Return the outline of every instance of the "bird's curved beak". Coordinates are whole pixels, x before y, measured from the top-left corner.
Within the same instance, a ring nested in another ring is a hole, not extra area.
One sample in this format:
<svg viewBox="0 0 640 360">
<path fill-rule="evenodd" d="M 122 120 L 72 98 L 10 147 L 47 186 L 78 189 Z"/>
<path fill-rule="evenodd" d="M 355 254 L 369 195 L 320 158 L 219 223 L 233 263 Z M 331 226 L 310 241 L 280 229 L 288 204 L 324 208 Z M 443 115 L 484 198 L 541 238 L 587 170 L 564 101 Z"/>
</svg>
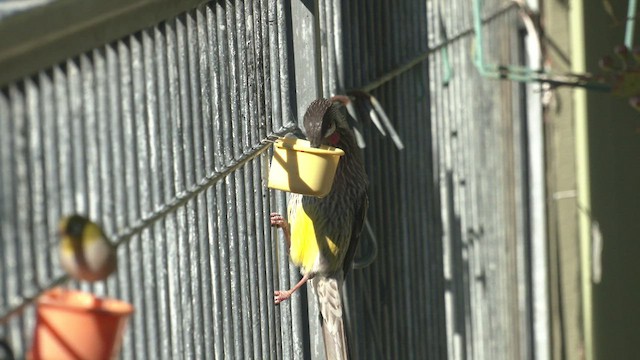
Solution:
<svg viewBox="0 0 640 360">
<path fill-rule="evenodd" d="M 312 137 L 308 139 L 310 143 L 310 146 L 315 148 L 319 148 L 321 145 L 321 138 Z"/>
</svg>

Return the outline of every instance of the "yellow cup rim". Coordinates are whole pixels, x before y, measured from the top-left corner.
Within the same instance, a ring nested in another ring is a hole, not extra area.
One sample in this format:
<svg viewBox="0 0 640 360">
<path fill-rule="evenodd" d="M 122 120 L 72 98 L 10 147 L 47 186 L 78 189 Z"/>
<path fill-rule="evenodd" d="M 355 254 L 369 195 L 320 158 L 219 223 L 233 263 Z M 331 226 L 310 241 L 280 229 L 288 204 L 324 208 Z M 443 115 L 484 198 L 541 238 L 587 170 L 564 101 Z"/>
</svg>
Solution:
<svg viewBox="0 0 640 360">
<path fill-rule="evenodd" d="M 344 156 L 345 154 L 343 150 L 341 149 L 329 146 L 323 145 L 319 148 L 311 147 L 308 140 L 291 138 L 283 138 L 275 141 L 275 146 L 279 148 L 320 155 L 325 155 Z"/>
</svg>

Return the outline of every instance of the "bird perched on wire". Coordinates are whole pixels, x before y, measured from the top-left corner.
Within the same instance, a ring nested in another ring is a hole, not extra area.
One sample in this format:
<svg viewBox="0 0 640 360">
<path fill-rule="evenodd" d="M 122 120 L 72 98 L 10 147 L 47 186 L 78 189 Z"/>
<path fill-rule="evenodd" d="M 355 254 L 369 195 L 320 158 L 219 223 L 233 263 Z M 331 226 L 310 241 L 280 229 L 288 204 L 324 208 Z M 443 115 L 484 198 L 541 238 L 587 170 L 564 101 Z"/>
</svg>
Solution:
<svg viewBox="0 0 640 360">
<path fill-rule="evenodd" d="M 117 264 L 117 258 L 116 247 L 107 238 L 102 230 L 98 225 L 87 218 L 79 215 L 72 215 L 61 219 L 59 227 L 59 234 L 61 238 L 59 249 L 61 265 L 67 274 L 74 279 L 93 282 L 103 280 L 116 270 Z"/>
<path fill-rule="evenodd" d="M 344 278 L 352 263 L 365 218 L 368 205 L 367 191 L 368 183 L 361 152 L 340 105 L 325 99 L 319 99 L 310 104 L 304 116 L 304 126 L 307 137 L 312 147 L 327 145 L 342 149 L 345 153 L 339 162 L 331 192 L 324 198 L 292 194 L 288 204 L 288 222 L 279 214 L 271 214 L 271 224 L 284 230 L 292 262 L 301 268 L 302 278 L 292 289 L 281 291 L 275 291 L 274 298 L 276 305 L 286 300 L 298 289 L 310 279 L 316 292 L 321 313 L 325 351 L 328 359 L 348 359 L 348 351 L 345 327 L 342 315 L 343 310 L 340 292 Z"/>
</svg>

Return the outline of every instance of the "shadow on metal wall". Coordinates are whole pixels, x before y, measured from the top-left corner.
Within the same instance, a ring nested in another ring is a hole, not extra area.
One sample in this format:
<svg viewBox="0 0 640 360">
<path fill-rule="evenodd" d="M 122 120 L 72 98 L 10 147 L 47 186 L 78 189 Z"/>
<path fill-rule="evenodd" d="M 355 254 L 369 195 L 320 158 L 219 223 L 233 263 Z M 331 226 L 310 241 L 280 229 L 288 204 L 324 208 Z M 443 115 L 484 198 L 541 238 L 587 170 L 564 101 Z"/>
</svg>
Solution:
<svg viewBox="0 0 640 360">
<path fill-rule="evenodd" d="M 520 141 L 519 86 L 482 79 L 473 64 L 473 34 L 471 10 L 465 1 L 439 2 L 398 1 L 391 4 L 384 1 L 350 2 L 328 1 L 318 9 L 323 95 L 347 94 L 356 99 L 363 92 L 372 94 L 383 104 L 405 148 L 400 149 L 394 139 L 371 123 L 363 124 L 366 146 L 363 150 L 370 179 L 370 211 L 368 216 L 378 244 L 378 257 L 369 267 L 355 271 L 347 281 L 349 306 L 354 335 L 354 348 L 358 358 L 449 358 L 454 359 L 477 358 L 508 359 L 528 357 L 527 343 L 530 331 L 525 305 L 527 300 L 518 289 L 527 287 L 516 274 L 526 271 L 526 257 L 517 257 L 526 246 L 524 232 L 519 222 L 525 211 L 521 198 L 523 186 L 519 176 L 525 165 L 511 158 L 520 158 L 526 149 Z M 485 1 L 483 17 L 492 58 L 509 63 L 518 63 L 517 16 L 512 2 Z M 360 242 L 365 247 L 370 240 L 366 236 Z"/>
</svg>

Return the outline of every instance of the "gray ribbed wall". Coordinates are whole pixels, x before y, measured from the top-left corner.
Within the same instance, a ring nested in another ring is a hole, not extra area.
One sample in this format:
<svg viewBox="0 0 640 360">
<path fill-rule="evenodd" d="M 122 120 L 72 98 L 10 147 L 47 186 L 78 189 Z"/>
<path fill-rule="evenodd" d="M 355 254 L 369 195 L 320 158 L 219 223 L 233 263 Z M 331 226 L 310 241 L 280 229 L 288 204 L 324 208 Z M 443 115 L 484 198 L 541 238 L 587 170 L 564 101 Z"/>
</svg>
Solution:
<svg viewBox="0 0 640 360">
<path fill-rule="evenodd" d="M 333 1 L 320 8 L 321 36 L 324 96 L 356 90 L 370 91 L 384 106 L 406 148 L 399 151 L 388 135 L 384 138 L 371 123 L 364 126 L 367 146 L 364 150 L 371 182 L 369 219 L 375 231 L 379 247 L 378 258 L 369 268 L 354 271 L 348 282 L 356 351 L 361 359 L 525 359 L 531 356 L 527 297 L 528 279 L 526 248 L 524 173 L 525 167 L 520 84 L 481 78 L 473 63 L 472 1 Z M 485 1 L 483 6 L 489 61 L 516 65 L 521 62 L 517 9 L 506 1 Z M 446 79 L 447 62 L 451 71 L 450 81 Z"/>
<path fill-rule="evenodd" d="M 274 289 L 284 288 L 300 277 L 287 261 L 284 243 L 267 224 L 270 211 L 284 212 L 285 195 L 265 188 L 269 138 L 295 127 L 296 90 L 291 87 L 310 74 L 295 74 L 292 65 L 297 52 L 291 39 L 299 20 L 291 18 L 288 1 L 208 3 L 174 18 L 0 87 L 0 318 L 61 276 L 54 234 L 60 216 L 73 212 L 85 213 L 102 224 L 107 234 L 119 244 L 120 270 L 104 284 L 73 286 L 130 301 L 136 308 L 125 336 L 122 358 L 256 358 L 302 358 L 314 354 L 307 344 L 316 331 L 309 329 L 302 296 L 277 307 L 272 305 Z M 354 350 L 360 359 L 529 359 L 528 289 L 523 120 L 520 85 L 481 78 L 474 67 L 471 1 L 332 1 L 318 5 L 320 67 L 324 97 L 353 90 L 369 91 L 381 101 L 406 148 L 400 150 L 370 124 L 364 124 L 366 166 L 371 180 L 369 221 L 377 238 L 376 262 L 349 275 L 347 289 Z M 489 58 L 505 63 L 520 62 L 516 9 L 507 1 L 486 1 L 484 5 Z M 29 307 L 0 328 L 0 338 L 6 337 L 19 355 L 28 348 L 34 323 L 33 308 Z M 360 256 L 366 257 L 376 246 L 368 233 L 362 240 Z M 445 85 L 446 58 L 454 73 Z"/>
</svg>

